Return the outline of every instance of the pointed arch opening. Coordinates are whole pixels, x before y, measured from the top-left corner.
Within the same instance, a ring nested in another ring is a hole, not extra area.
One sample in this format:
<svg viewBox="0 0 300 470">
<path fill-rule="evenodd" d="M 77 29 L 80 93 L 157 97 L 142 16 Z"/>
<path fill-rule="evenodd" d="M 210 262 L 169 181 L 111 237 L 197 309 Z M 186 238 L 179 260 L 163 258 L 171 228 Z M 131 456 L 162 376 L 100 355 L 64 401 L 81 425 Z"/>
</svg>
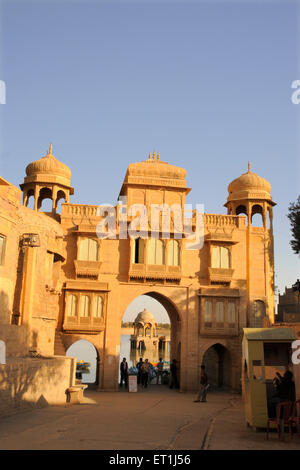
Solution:
<svg viewBox="0 0 300 470">
<path fill-rule="evenodd" d="M 208 376 L 208 382 L 212 388 L 218 389 L 219 388 L 229 389 L 232 388 L 232 364 L 231 357 L 230 353 L 226 347 L 219 343 L 216 343 L 209 347 L 205 352 L 203 356 L 202 363 L 205 367 L 205 370 Z"/>
<path fill-rule="evenodd" d="M 100 357 L 99 353 L 94 344 L 89 341 L 85 339 L 81 339 L 76 341 L 68 347 L 66 352 L 66 356 L 75 357 L 77 361 L 76 374 L 76 379 L 81 381 L 83 383 L 89 385 L 89 389 L 97 386 L 99 382 L 99 376 L 98 378 Z"/>
<path fill-rule="evenodd" d="M 167 298 L 156 292 L 147 292 L 133 300 L 126 309 L 123 316 L 122 321 L 120 348 L 120 363 L 125 356 L 130 370 L 137 373 L 137 367 L 141 357 L 144 362 L 147 358 L 150 363 L 151 373 L 149 379 L 155 386 L 157 379 L 157 364 L 161 358 L 164 364 L 164 383 L 169 385 L 170 375 L 170 362 L 175 358 L 177 362 L 178 374 L 178 383 L 179 385 L 180 367 L 180 357 L 181 327 L 180 318 L 174 304 Z M 120 370 L 119 372 L 119 381 L 120 379 Z M 140 387 L 140 379 L 138 379 Z M 159 378 L 159 385 L 161 381 Z"/>
<path fill-rule="evenodd" d="M 256 204 L 252 207 L 251 216 L 251 225 L 254 227 L 263 227 L 263 209 L 261 205 Z"/>
</svg>

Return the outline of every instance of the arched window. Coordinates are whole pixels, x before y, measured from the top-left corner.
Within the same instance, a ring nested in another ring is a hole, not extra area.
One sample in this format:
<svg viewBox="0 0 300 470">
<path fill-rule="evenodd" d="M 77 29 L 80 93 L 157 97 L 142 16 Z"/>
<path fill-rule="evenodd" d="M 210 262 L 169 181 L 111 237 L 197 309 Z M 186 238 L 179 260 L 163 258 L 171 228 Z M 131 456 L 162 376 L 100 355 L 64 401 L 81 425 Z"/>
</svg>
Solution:
<svg viewBox="0 0 300 470">
<path fill-rule="evenodd" d="M 89 296 L 85 295 L 82 295 L 80 299 L 80 317 L 89 317 L 89 307 L 90 303 Z"/>
<path fill-rule="evenodd" d="M 137 335 L 140 336 L 144 336 L 144 332 L 143 325 L 139 324 L 137 328 Z"/>
<path fill-rule="evenodd" d="M 230 268 L 230 252 L 228 248 L 220 246 L 214 246 L 212 249 L 212 260 L 211 264 L 212 268 Z"/>
<path fill-rule="evenodd" d="M 168 265 L 173 266 L 179 266 L 180 262 L 180 248 L 179 243 L 177 240 L 173 240 L 173 239 L 169 241 L 168 248 Z"/>
<path fill-rule="evenodd" d="M 261 328 L 263 325 L 263 319 L 266 315 L 266 309 L 265 304 L 263 301 L 259 300 L 255 300 L 253 304 L 252 324 L 251 327 L 257 328 Z"/>
<path fill-rule="evenodd" d="M 98 295 L 97 294 L 94 298 L 94 302 L 93 315 L 94 318 L 101 318 L 103 313 L 103 300 L 102 296 Z"/>
<path fill-rule="evenodd" d="M 224 303 L 221 301 L 217 301 L 216 304 L 216 326 L 220 328 L 220 327 L 224 327 Z"/>
<path fill-rule="evenodd" d="M 228 305 L 227 321 L 230 327 L 233 327 L 235 324 L 236 319 L 235 316 L 235 303 L 233 302 L 229 302 Z"/>
<path fill-rule="evenodd" d="M 151 335 L 151 329 L 148 325 L 145 329 L 145 336 L 150 337 Z"/>
<path fill-rule="evenodd" d="M 236 210 L 236 215 L 246 215 L 247 217 L 247 210 L 245 206 L 241 205 L 237 207 Z"/>
<path fill-rule="evenodd" d="M 204 306 L 204 323 L 206 328 L 212 327 L 212 302 L 208 300 L 206 300 Z"/>
<path fill-rule="evenodd" d="M 139 238 L 138 238 L 134 240 L 134 246 L 133 259 L 133 263 L 139 263 L 143 264 L 144 262 L 144 246 L 145 242 L 143 239 Z"/>
<path fill-rule="evenodd" d="M 97 261 L 98 259 L 98 243 L 96 240 L 89 238 L 85 238 L 80 241 L 79 249 L 79 253 L 78 260 L 87 261 Z"/>
<path fill-rule="evenodd" d="M 76 316 L 77 312 L 77 296 L 73 294 L 71 294 L 68 296 L 67 303 L 67 316 L 72 316 L 70 317 Z"/>
<path fill-rule="evenodd" d="M 148 239 L 148 247 L 147 245 L 148 251 L 148 264 L 153 265 L 163 265 L 164 263 L 164 244 L 162 240 L 153 238 Z"/>
</svg>

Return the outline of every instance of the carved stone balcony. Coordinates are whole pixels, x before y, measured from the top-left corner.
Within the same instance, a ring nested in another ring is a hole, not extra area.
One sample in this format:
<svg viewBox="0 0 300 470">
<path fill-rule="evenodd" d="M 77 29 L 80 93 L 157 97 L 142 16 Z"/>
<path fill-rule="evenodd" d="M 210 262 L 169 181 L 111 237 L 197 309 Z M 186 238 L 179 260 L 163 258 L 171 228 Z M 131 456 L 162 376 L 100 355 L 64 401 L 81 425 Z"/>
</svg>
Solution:
<svg viewBox="0 0 300 470">
<path fill-rule="evenodd" d="M 69 316 L 64 317 L 63 330 L 69 333 L 93 334 L 103 331 L 105 326 L 104 319 L 103 317 L 99 318 L 74 316 L 72 317 Z"/>
<path fill-rule="evenodd" d="M 129 279 L 144 280 L 163 280 L 170 281 L 179 282 L 181 278 L 181 266 L 157 265 L 151 265 L 136 263 L 135 265 L 134 263 L 130 265 L 129 274 Z"/>
<path fill-rule="evenodd" d="M 89 278 L 98 279 L 100 270 L 100 267 L 102 263 L 98 261 L 90 261 L 74 260 L 76 275 L 77 278 Z"/>
<path fill-rule="evenodd" d="M 212 323 L 208 324 L 204 323 L 203 319 L 200 324 L 200 331 L 201 335 L 209 337 L 211 336 L 215 337 L 219 337 L 236 336 L 239 334 L 238 325 L 236 324 L 230 324 L 226 323 L 222 324 L 219 324 L 214 321 Z"/>
<path fill-rule="evenodd" d="M 234 269 L 226 268 L 214 268 L 210 267 L 208 268 L 209 272 L 209 279 L 210 283 L 215 283 L 230 284 L 234 271 Z"/>
</svg>

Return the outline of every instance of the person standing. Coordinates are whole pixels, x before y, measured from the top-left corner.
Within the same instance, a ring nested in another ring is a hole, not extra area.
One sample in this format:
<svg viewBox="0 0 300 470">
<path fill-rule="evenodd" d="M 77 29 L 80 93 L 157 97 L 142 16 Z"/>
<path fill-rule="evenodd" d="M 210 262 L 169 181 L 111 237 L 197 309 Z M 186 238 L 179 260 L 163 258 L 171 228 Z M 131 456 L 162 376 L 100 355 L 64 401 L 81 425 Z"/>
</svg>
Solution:
<svg viewBox="0 0 300 470">
<path fill-rule="evenodd" d="M 143 360 L 141 357 L 139 361 L 136 365 L 138 371 L 137 378 L 137 384 L 141 384 L 142 382 L 141 377 L 142 379 L 142 372 Z"/>
<path fill-rule="evenodd" d="M 121 388 L 124 380 L 125 383 L 126 388 L 128 384 L 128 364 L 125 357 L 123 360 L 120 365 L 120 373 L 121 375 L 120 386 Z"/>
<path fill-rule="evenodd" d="M 209 386 L 208 383 L 208 379 L 207 375 L 205 371 L 205 366 L 201 364 L 200 386 L 200 388 L 197 399 L 193 402 L 206 402 L 207 400 L 206 401 L 207 390 Z"/>
<path fill-rule="evenodd" d="M 142 373 L 141 378 L 141 382 L 144 387 L 147 388 L 148 384 L 149 373 L 150 369 L 150 365 L 148 361 L 148 359 L 147 358 L 141 367 L 141 371 Z"/>
<path fill-rule="evenodd" d="M 159 378 L 160 376 L 161 385 L 163 382 L 163 370 L 164 364 L 162 360 L 162 358 L 160 358 L 158 363 L 157 366 L 157 383 L 156 381 L 157 385 L 159 382 Z"/>
<path fill-rule="evenodd" d="M 170 369 L 171 375 L 171 380 L 170 387 L 172 390 L 175 385 L 175 388 L 179 388 L 179 385 L 177 375 L 177 360 L 175 359 L 173 359 Z"/>
</svg>

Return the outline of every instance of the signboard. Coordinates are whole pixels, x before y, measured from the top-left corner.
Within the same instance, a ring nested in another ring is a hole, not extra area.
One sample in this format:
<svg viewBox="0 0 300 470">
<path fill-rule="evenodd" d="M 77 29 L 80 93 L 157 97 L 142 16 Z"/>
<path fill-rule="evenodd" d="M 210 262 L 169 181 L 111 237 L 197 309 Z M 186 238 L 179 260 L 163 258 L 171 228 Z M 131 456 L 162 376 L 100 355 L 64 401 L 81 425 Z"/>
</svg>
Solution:
<svg viewBox="0 0 300 470">
<path fill-rule="evenodd" d="M 129 392 L 137 392 L 137 376 L 135 375 L 131 375 L 127 378 L 129 379 L 128 383 L 129 387 Z"/>
</svg>

